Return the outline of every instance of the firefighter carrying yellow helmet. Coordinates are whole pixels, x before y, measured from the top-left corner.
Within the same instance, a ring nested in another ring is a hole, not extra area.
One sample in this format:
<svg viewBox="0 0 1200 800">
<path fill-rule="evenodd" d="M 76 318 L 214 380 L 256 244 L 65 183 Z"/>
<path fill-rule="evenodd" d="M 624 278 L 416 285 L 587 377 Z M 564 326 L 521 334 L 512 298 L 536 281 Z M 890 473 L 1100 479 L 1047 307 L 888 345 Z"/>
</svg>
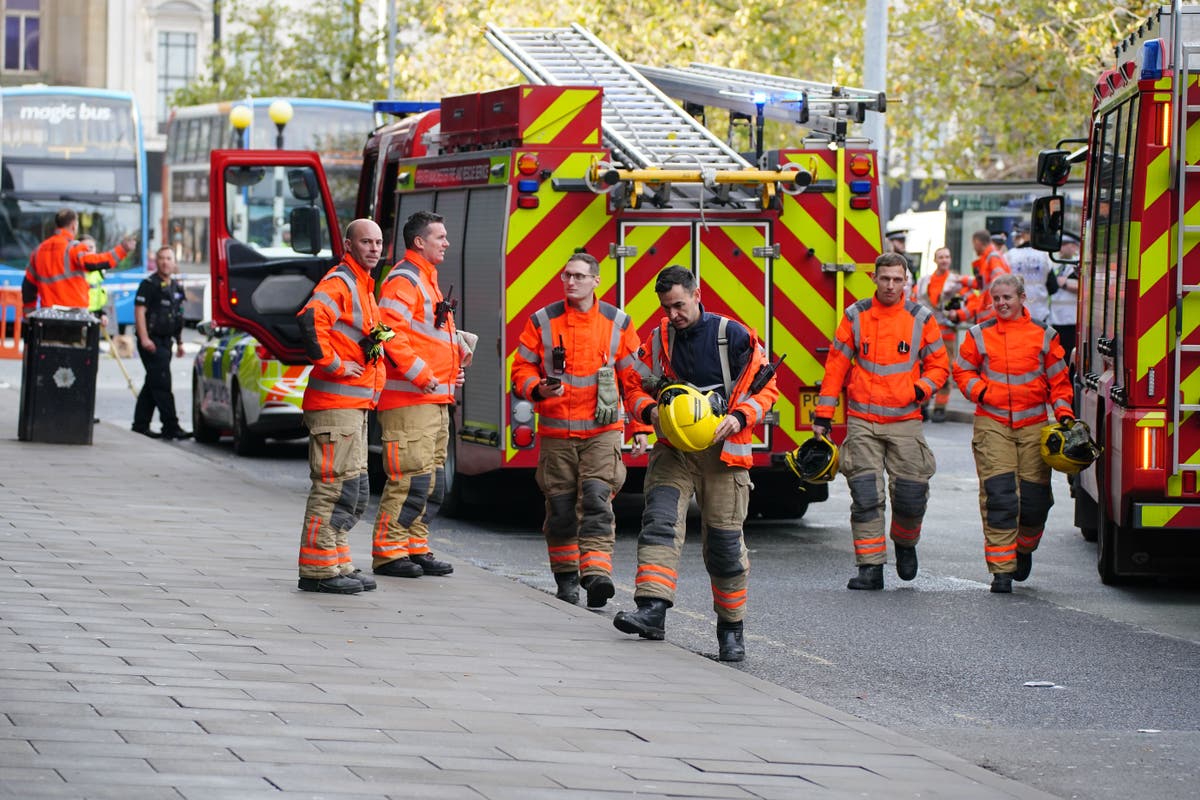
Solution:
<svg viewBox="0 0 1200 800">
<path fill-rule="evenodd" d="M 690 384 L 674 383 L 666 386 L 659 392 L 658 401 L 659 425 L 668 442 L 676 449 L 687 452 L 699 452 L 712 445 L 715 431 L 726 412 L 727 406 L 725 399 L 715 391 L 701 392 Z"/>
<path fill-rule="evenodd" d="M 1092 438 L 1089 428 L 1086 423 L 1075 420 L 1066 421 L 1043 427 L 1041 433 L 1040 453 L 1045 463 L 1053 469 L 1072 475 L 1077 473 L 1091 465 L 1099 456 L 1100 450 Z"/>
<path fill-rule="evenodd" d="M 839 455 L 837 446 L 826 436 L 814 436 L 806 441 L 795 450 L 785 454 L 786 464 L 800 480 L 809 483 L 824 483 L 832 481 L 838 472 Z"/>
</svg>

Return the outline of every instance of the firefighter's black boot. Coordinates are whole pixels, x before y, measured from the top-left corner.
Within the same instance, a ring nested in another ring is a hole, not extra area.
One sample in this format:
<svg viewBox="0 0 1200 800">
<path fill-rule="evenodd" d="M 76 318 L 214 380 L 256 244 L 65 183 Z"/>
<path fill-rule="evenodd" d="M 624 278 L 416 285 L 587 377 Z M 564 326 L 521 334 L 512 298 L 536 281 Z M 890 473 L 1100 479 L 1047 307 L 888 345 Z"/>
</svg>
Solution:
<svg viewBox="0 0 1200 800">
<path fill-rule="evenodd" d="M 605 606 L 608 599 L 615 595 L 615 587 L 610 577 L 602 574 L 583 575 L 580 585 L 587 593 L 587 608 L 600 608 Z"/>
<path fill-rule="evenodd" d="M 657 598 L 635 598 L 638 607 L 637 611 L 631 613 L 619 612 L 614 619 L 614 626 L 620 631 L 631 634 L 637 634 L 643 638 L 654 640 L 663 640 L 665 636 L 665 612 L 672 605 L 668 601 Z"/>
<path fill-rule="evenodd" d="M 858 574 L 848 581 L 847 588 L 854 590 L 880 590 L 884 589 L 883 569 L 882 565 L 865 565 L 858 565 Z"/>
<path fill-rule="evenodd" d="M 997 573 L 993 575 L 993 580 L 990 589 L 992 593 L 1012 593 L 1013 573 Z"/>
<path fill-rule="evenodd" d="M 911 581 L 916 577 L 918 570 L 918 561 L 915 547 L 911 547 L 896 545 L 895 547 L 896 569 L 899 577 L 905 581 Z"/>
<path fill-rule="evenodd" d="M 1015 572 L 1012 575 L 1013 580 L 1020 582 L 1024 581 L 1029 577 L 1032 567 L 1032 553 L 1024 553 L 1018 552 L 1016 558 L 1017 563 Z"/>
<path fill-rule="evenodd" d="M 739 662 L 745 659 L 745 651 L 743 635 L 743 622 L 725 622 L 718 620 L 717 625 L 717 635 L 719 650 L 719 660 L 726 662 Z"/>
<path fill-rule="evenodd" d="M 564 572 L 560 573 L 553 573 L 557 586 L 556 598 L 573 605 L 577 604 L 579 599 L 580 580 L 578 572 Z"/>
</svg>

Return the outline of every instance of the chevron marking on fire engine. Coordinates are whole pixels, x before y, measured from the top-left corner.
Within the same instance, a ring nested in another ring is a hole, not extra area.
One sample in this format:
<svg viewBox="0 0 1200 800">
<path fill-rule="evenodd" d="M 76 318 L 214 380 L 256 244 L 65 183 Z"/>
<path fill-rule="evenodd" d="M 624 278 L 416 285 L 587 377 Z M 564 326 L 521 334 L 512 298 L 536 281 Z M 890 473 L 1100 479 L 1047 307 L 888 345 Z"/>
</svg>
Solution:
<svg viewBox="0 0 1200 800">
<path fill-rule="evenodd" d="M 624 309 L 629 316 L 635 328 L 640 329 L 654 317 L 661 307 L 658 297 L 654 290 L 654 280 L 652 279 L 637 289 L 632 296 L 626 293 Z M 662 248 L 666 235 L 674 232 L 676 226 L 645 225 L 634 227 L 624 240 L 624 244 L 636 246 L 639 257 L 649 256 L 651 248 Z M 670 253 L 656 253 L 655 258 L 665 265 L 676 264 L 691 267 L 691 241 L 689 237 L 681 240 L 680 246 Z"/>
<path fill-rule="evenodd" d="M 551 144 L 566 129 L 568 125 L 576 120 L 578 113 L 598 94 L 596 89 L 569 89 L 562 92 L 522 133 L 522 139 L 527 144 Z M 594 129 L 583 137 L 583 144 L 599 144 L 599 131 Z"/>
<path fill-rule="evenodd" d="M 1139 380 L 1146 376 L 1149 369 L 1159 364 L 1167 358 L 1168 351 L 1167 342 L 1167 317 L 1163 316 L 1156 320 L 1147 331 L 1138 337 L 1137 376 Z"/>
<path fill-rule="evenodd" d="M 1184 506 L 1152 505 L 1140 506 L 1140 527 L 1149 528 L 1162 528 L 1171 527 L 1171 520 L 1184 510 Z"/>
<path fill-rule="evenodd" d="M 508 285 L 508 322 L 528 313 L 527 307 L 542 290 L 555 279 L 556 274 L 562 269 L 564 259 L 560 254 L 571 253 L 578 244 L 590 240 L 609 221 L 605 209 L 605 197 L 599 196 L 591 200 L 585 211 L 577 215 L 541 248 L 541 254 L 518 276 Z M 523 212 L 537 210 L 527 209 L 511 215 L 509 234 L 509 253 L 525 237 L 531 234 L 545 215 L 536 218 L 523 216 Z"/>
<path fill-rule="evenodd" d="M 739 276 L 733 273 L 721 259 L 701 241 L 700 244 L 700 263 L 702 267 L 701 284 L 712 287 L 728 309 L 736 309 L 737 316 L 763 338 L 765 334 L 762 328 L 765 318 L 765 306 L 760 295 L 765 279 L 759 268 L 757 275 L 759 292 L 750 290 Z M 763 241 L 759 229 L 746 226 L 728 226 L 722 229 L 726 235 L 744 245 L 742 253 L 749 253 L 756 243 L 747 240 L 753 237 L 759 245 Z"/>
<path fill-rule="evenodd" d="M 1140 276 L 1135 274 L 1132 263 L 1129 278 L 1139 277 L 1139 296 L 1145 296 L 1158 282 L 1166 277 L 1169 269 L 1169 256 L 1171 236 L 1169 229 L 1144 247 L 1140 260 Z M 1136 252 L 1133 229 L 1136 224 L 1139 229 L 1141 224 L 1131 223 L 1131 236 L 1129 252 Z M 1137 232 L 1140 241 L 1140 230 Z"/>
</svg>

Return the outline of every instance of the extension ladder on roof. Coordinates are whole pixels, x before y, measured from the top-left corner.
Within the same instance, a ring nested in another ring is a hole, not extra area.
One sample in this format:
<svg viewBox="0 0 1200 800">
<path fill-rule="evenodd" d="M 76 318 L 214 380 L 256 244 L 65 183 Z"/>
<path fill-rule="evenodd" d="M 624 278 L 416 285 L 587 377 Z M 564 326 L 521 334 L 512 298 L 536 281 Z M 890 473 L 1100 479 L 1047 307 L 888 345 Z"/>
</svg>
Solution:
<svg viewBox="0 0 1200 800">
<path fill-rule="evenodd" d="M 501 28 L 488 24 L 485 37 L 532 82 L 551 85 L 597 85 L 604 89 L 603 137 L 614 158 L 633 168 L 670 167 L 679 169 L 728 170 L 750 169 L 751 165 L 735 151 L 716 137 L 648 81 L 632 66 L 578 24 L 565 28 Z"/>
</svg>

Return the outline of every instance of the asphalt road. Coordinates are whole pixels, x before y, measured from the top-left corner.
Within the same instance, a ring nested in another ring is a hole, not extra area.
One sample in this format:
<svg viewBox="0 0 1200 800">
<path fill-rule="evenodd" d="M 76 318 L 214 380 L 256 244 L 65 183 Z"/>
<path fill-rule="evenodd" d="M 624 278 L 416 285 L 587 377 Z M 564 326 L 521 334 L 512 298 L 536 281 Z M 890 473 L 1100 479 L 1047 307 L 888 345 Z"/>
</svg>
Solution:
<svg viewBox="0 0 1200 800">
<path fill-rule="evenodd" d="M 1071 525 L 1071 504 L 1064 481 L 1056 480 L 1054 509 L 1030 579 L 1009 597 L 988 593 L 968 424 L 927 425 L 927 436 L 939 462 L 920 549 L 921 573 L 905 585 L 888 566 L 884 593 L 849 592 L 844 583 L 853 572 L 845 482 L 835 481 L 829 502 L 811 507 L 805 519 L 783 523 L 750 522 L 746 527 L 752 565 L 747 661 L 734 667 L 949 751 L 1007 776 L 1065 798 L 1200 798 L 1200 585 L 1183 583 L 1104 587 L 1096 577 L 1094 548 Z M 432 540 L 439 555 L 465 560 L 552 592 L 537 510 L 525 502 L 488 510 L 489 522 L 438 520 Z M 716 649 L 711 598 L 695 541 L 685 547 L 676 607 L 668 613 L 668 642 L 713 657 Z M 188 442 L 174 445 L 270 481 L 297 498 L 298 515 L 308 483 L 303 443 L 282 444 L 260 458 L 238 459 L 227 442 L 210 447 Z M 619 497 L 619 535 L 614 561 L 619 594 L 600 615 L 631 607 L 640 496 Z M 104 357 L 98 383 L 97 416 L 105 423 L 128 427 L 134 400 L 114 360 Z M 176 397 L 186 426 L 190 404 L 190 358 L 175 360 Z M 0 382 L 20 383 L 20 364 L 0 361 Z M 365 556 L 369 544 L 366 524 L 355 530 L 354 552 Z M 137 358 L 125 362 L 136 388 L 142 383 Z"/>
</svg>

